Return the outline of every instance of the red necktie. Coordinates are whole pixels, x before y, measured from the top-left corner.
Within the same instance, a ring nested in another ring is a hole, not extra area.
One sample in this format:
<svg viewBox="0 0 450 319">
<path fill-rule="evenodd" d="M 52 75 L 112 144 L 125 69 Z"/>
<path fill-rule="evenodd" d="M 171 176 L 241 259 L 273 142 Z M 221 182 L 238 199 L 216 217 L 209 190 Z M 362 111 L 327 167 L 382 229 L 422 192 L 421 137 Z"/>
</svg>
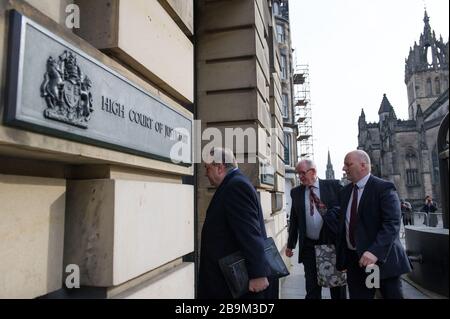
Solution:
<svg viewBox="0 0 450 319">
<path fill-rule="evenodd" d="M 353 190 L 353 195 L 351 207 L 351 212 L 349 226 L 349 240 L 353 247 L 356 247 L 355 242 L 355 232 L 357 220 L 358 197 L 358 187 L 355 183 Z"/>
<path fill-rule="evenodd" d="M 313 193 L 314 186 L 309 186 L 310 192 L 310 215 L 313 216 L 314 214 L 314 206 L 316 206 L 317 210 L 319 210 L 320 200 L 314 192 Z"/>
</svg>

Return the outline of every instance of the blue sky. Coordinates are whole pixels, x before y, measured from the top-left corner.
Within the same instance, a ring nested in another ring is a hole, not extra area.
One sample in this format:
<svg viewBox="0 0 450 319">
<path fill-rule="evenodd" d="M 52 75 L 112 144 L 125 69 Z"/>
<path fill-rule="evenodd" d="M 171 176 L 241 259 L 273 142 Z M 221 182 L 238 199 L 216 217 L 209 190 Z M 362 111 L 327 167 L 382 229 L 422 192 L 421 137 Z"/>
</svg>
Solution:
<svg viewBox="0 0 450 319">
<path fill-rule="evenodd" d="M 431 25 L 437 35 L 442 34 L 444 41 L 448 41 L 449 19 L 449 0 L 443 0 L 309 0 L 290 0 L 290 15 L 293 46 L 299 64 L 310 64 L 311 99 L 313 111 L 314 148 L 319 177 L 325 177 L 325 172 L 328 148 L 330 151 L 337 179 L 342 177 L 342 164 L 345 153 L 357 147 L 357 121 L 363 106 L 368 122 L 378 121 L 378 111 L 384 92 L 396 111 L 397 118 L 408 118 L 406 87 L 404 83 L 404 64 L 410 48 L 419 38 L 423 28 L 424 5 L 426 5 Z"/>
</svg>

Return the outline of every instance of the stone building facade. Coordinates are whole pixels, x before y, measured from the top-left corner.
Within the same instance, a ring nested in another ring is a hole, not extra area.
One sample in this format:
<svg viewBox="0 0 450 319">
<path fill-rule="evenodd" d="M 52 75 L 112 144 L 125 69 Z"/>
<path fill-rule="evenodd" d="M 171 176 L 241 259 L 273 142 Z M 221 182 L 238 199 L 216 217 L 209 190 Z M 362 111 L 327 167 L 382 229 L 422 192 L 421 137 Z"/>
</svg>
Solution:
<svg viewBox="0 0 450 319">
<path fill-rule="evenodd" d="M 449 44 L 443 42 L 442 37 L 436 38 L 435 32 L 431 29 L 428 16 L 425 11 L 424 24 L 424 30 L 420 37 L 420 42 L 411 48 L 405 66 L 405 83 L 407 87 L 409 120 L 401 120 L 397 119 L 395 112 L 386 95 L 383 96 L 379 111 L 379 123 L 367 123 L 363 109 L 359 118 L 358 148 L 366 151 L 370 155 L 374 174 L 394 182 L 401 198 L 411 202 L 416 208 L 420 208 L 426 195 L 432 195 L 439 203 L 440 199 L 439 172 L 437 148 L 437 136 L 440 123 L 448 112 L 449 103 L 448 86 Z"/>
<path fill-rule="evenodd" d="M 288 215 L 289 213 L 292 200 L 290 196 L 290 190 L 298 184 L 295 169 L 298 156 L 297 142 L 298 128 L 294 106 L 294 87 L 293 83 L 294 65 L 293 51 L 292 47 L 289 11 L 289 0 L 279 0 L 273 2 L 273 9 L 276 25 L 275 24 L 276 38 L 280 55 L 281 77 L 281 100 L 282 120 L 284 140 L 284 157 L 283 157 L 285 169 L 285 208 Z"/>
<path fill-rule="evenodd" d="M 223 132 L 227 129 L 252 129 L 256 136 L 242 150 L 238 144 L 231 145 L 237 156 L 245 160 L 240 167 L 250 178 L 260 194 L 268 234 L 274 238 L 280 251 L 285 248 L 287 237 L 284 203 L 285 177 L 282 99 L 283 85 L 280 48 L 276 38 L 276 19 L 272 11 L 272 0 L 197 1 L 189 0 L 0 0 L 0 85 L 7 98 L 0 101 L 0 215 L 0 298 L 65 298 L 80 297 L 111 298 L 195 298 L 200 233 L 207 207 L 215 190 L 208 185 L 202 163 L 198 163 L 201 146 L 212 146 L 211 138 L 202 134 L 208 128 Z M 179 162 L 173 162 L 167 147 L 182 142 L 189 146 Z M 79 266 L 80 289 L 68 289 L 66 280 L 77 277 L 73 265 Z M 75 21 L 79 7 L 80 28 L 68 28 L 68 20 Z M 184 124 L 185 131 L 176 131 L 177 122 Z"/>
<path fill-rule="evenodd" d="M 218 145 L 226 145 L 234 150 L 238 158 L 240 168 L 251 180 L 258 192 L 263 210 L 268 236 L 273 237 L 279 249 L 284 249 L 287 241 L 287 222 L 283 205 L 285 196 L 285 166 L 283 160 L 284 148 L 282 109 L 283 71 L 281 65 L 281 55 L 276 33 L 276 19 L 271 1 L 260 0 L 242 1 L 214 1 L 200 0 L 198 4 L 198 15 L 196 20 L 197 54 L 196 58 L 197 76 L 197 100 L 198 118 L 202 120 L 202 128 L 216 129 L 222 133 L 223 138 L 218 140 Z M 197 183 L 198 219 L 198 227 L 199 237 L 209 203 L 214 193 L 206 177 L 203 165 L 198 165 Z M 256 143 L 241 151 L 237 138 L 229 146 L 224 139 L 227 129 L 256 131 Z M 203 146 L 212 144 L 208 141 L 203 141 Z"/>
</svg>

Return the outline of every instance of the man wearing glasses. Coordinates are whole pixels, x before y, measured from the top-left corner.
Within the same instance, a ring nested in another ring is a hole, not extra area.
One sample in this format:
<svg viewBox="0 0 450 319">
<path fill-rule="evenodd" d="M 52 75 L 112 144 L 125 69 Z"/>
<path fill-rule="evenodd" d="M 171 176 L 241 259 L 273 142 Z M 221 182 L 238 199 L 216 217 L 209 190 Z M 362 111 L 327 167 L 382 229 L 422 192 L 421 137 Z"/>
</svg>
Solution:
<svg viewBox="0 0 450 319">
<path fill-rule="evenodd" d="M 296 169 L 300 179 L 301 185 L 291 190 L 292 205 L 290 215 L 289 234 L 286 252 L 287 257 L 293 257 L 293 250 L 296 246 L 298 240 L 299 247 L 298 256 L 298 262 L 304 264 L 306 292 L 306 299 L 321 299 L 321 288 L 318 284 L 316 266 L 315 245 L 330 244 L 334 244 L 337 228 L 337 224 L 333 225 L 325 223 L 321 216 L 329 209 L 339 207 L 339 193 L 342 188 L 338 180 L 319 180 L 317 176 L 317 171 L 315 163 L 310 160 L 302 160 L 297 164 Z M 346 299 L 346 287 L 340 287 L 330 288 L 331 296 L 332 299 Z"/>
</svg>

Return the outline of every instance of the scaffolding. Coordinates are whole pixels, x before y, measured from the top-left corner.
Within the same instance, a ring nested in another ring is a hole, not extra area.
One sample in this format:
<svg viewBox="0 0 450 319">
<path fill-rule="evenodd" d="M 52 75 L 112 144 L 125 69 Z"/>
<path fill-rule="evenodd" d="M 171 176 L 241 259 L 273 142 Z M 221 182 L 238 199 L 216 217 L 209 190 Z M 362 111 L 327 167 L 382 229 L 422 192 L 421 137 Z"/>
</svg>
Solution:
<svg viewBox="0 0 450 319">
<path fill-rule="evenodd" d="M 298 127 L 299 134 L 297 138 L 298 155 L 298 159 L 309 159 L 314 160 L 313 135 L 312 114 L 312 110 L 310 96 L 309 69 L 309 65 L 297 65 L 293 78 L 295 97 L 295 117 Z"/>
</svg>

